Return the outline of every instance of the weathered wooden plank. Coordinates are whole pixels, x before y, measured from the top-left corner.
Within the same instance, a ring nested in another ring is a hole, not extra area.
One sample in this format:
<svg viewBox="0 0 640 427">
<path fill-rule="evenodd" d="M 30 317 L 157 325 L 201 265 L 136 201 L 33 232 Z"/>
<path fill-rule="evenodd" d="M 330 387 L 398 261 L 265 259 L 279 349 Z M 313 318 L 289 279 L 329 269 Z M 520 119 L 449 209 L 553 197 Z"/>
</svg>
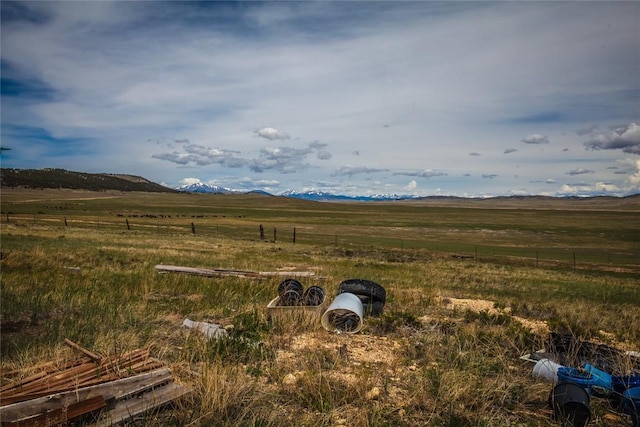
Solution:
<svg viewBox="0 0 640 427">
<path fill-rule="evenodd" d="M 27 417 L 10 421 L 2 420 L 2 427 L 47 427 L 65 424 L 70 421 L 81 416 L 107 407 L 104 397 L 99 395 L 72 403 L 65 407 L 59 407 Z"/>
<path fill-rule="evenodd" d="M 146 412 L 165 405 L 192 392 L 193 388 L 175 383 L 171 383 L 154 389 L 134 399 L 123 400 L 117 402 L 114 408 L 102 414 L 99 421 L 89 426 L 91 427 L 105 427 L 112 426 L 142 414 Z"/>
<path fill-rule="evenodd" d="M 68 369 L 51 373 L 43 376 L 33 377 L 26 383 L 20 382 L 5 390 L 0 395 L 0 401 L 5 405 L 71 390 L 119 379 L 124 374 L 129 376 L 133 373 L 139 373 L 153 370 L 162 367 L 164 364 L 156 359 L 150 358 L 148 349 L 139 349 L 120 356 L 112 356 L 102 359 L 99 364 L 87 358 L 83 364 L 74 366 Z"/>
<path fill-rule="evenodd" d="M 280 271 L 270 272 L 259 272 L 259 276 L 278 277 L 310 277 L 315 276 L 315 272 L 309 271 L 292 271 L 294 272 L 286 271 Z"/>
<path fill-rule="evenodd" d="M 160 271 L 168 272 L 183 273 L 196 275 L 209 276 L 207 277 L 230 275 L 242 276 L 251 275 L 258 275 L 258 272 L 244 271 L 236 270 L 214 269 L 209 269 L 193 267 L 185 267 L 169 265 L 156 265 L 155 268 Z"/>
<path fill-rule="evenodd" d="M 168 382 L 173 380 L 172 374 L 169 368 L 162 369 L 126 378 L 61 393 L 40 396 L 24 401 L 0 407 L 0 421 L 5 422 L 10 422 L 68 406 L 76 402 L 100 395 L 107 401 L 122 399 Z"/>
<path fill-rule="evenodd" d="M 162 272 L 166 272 L 183 273 L 210 277 L 221 276 L 263 277 L 281 276 L 292 277 L 306 277 L 315 276 L 315 273 L 310 271 L 265 272 L 251 271 L 228 269 L 210 269 L 194 267 L 188 267 L 169 265 L 156 265 L 155 268 Z"/>
</svg>

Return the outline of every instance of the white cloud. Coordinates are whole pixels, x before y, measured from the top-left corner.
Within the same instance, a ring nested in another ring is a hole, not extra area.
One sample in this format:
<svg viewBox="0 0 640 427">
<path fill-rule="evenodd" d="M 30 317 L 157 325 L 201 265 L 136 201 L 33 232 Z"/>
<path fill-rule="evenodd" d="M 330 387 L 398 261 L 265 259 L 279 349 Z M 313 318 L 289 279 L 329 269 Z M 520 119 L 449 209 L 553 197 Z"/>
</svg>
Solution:
<svg viewBox="0 0 640 427">
<path fill-rule="evenodd" d="M 255 132 L 259 137 L 264 138 L 270 140 L 285 140 L 290 138 L 288 134 L 271 127 L 265 127 L 260 129 L 255 131 Z"/>
<path fill-rule="evenodd" d="M 417 183 L 415 180 L 411 180 L 407 185 L 405 188 L 406 191 L 414 191 L 417 187 Z"/>
<path fill-rule="evenodd" d="M 640 159 L 635 161 L 636 171 L 628 177 L 627 181 L 628 187 L 628 191 L 631 193 L 640 193 Z"/>
<path fill-rule="evenodd" d="M 595 191 L 599 193 L 617 193 L 620 191 L 620 187 L 619 187 L 615 184 L 603 182 L 597 182 L 594 187 Z"/>
<path fill-rule="evenodd" d="M 196 178 L 185 178 L 181 180 L 178 182 L 182 185 L 189 185 L 202 183 L 202 181 L 200 179 Z"/>
</svg>

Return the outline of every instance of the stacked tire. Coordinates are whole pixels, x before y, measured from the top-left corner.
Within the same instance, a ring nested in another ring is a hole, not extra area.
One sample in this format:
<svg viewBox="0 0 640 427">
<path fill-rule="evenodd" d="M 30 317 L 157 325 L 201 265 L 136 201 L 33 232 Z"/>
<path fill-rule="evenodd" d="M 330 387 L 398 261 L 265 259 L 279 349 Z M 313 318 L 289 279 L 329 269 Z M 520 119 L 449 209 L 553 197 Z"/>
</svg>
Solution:
<svg viewBox="0 0 640 427">
<path fill-rule="evenodd" d="M 286 279 L 280 283 L 278 287 L 279 303 L 278 305 L 285 306 L 296 306 L 301 305 L 302 299 L 303 289 L 303 285 L 298 281 L 294 279 Z"/>
<path fill-rule="evenodd" d="M 305 290 L 302 284 L 298 280 L 292 279 L 286 279 L 279 284 L 278 289 L 279 300 L 278 305 L 283 306 L 320 306 L 324 301 L 325 296 L 324 291 L 320 286 L 311 286 Z"/>
<path fill-rule="evenodd" d="M 341 282 L 338 288 L 338 294 L 345 293 L 351 293 L 357 296 L 362 302 L 365 315 L 380 316 L 383 312 L 386 301 L 386 290 L 379 284 L 370 280 L 364 279 L 349 279 Z"/>
</svg>

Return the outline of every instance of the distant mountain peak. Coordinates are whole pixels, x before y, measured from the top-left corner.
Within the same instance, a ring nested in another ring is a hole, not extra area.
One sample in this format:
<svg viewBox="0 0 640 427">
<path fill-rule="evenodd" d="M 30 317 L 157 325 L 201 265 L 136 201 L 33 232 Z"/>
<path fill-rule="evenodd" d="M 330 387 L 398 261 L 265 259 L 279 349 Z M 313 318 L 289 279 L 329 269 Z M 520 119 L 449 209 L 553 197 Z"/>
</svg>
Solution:
<svg viewBox="0 0 640 427">
<path fill-rule="evenodd" d="M 182 192 L 198 193 L 219 194 L 231 194 L 235 192 L 226 188 L 213 185 L 205 184 L 207 183 L 197 182 L 199 183 L 181 185 L 181 186 L 175 188 L 175 190 Z"/>
</svg>

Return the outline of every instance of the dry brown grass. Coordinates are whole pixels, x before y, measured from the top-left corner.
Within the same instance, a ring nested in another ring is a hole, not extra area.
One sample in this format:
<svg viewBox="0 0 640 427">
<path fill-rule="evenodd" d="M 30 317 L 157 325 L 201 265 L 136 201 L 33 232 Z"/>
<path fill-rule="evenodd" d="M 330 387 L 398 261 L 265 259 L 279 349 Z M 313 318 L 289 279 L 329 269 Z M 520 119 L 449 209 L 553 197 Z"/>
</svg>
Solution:
<svg viewBox="0 0 640 427">
<path fill-rule="evenodd" d="M 426 426 L 482 425 L 487 426 L 554 426 L 546 403 L 551 384 L 532 379 L 530 363 L 518 359 L 522 354 L 543 348 L 548 330 L 566 332 L 631 350 L 640 350 L 640 292 L 636 276 L 620 271 L 597 269 L 579 270 L 507 260 L 483 262 L 419 248 L 401 250 L 372 244 L 342 246 L 235 239 L 212 234 L 166 234 L 164 229 L 151 227 L 131 233 L 104 228 L 64 227 L 59 224 L 2 223 L 2 340 L 2 381 L 37 371 L 38 364 L 73 356 L 63 342 L 66 337 L 102 355 L 150 345 L 153 355 L 169 363 L 179 381 L 194 385 L 195 393 L 176 408 L 145 418 L 144 426 Z M 371 279 L 385 286 L 389 298 L 383 317 L 367 318 L 360 334 L 338 336 L 323 329 L 318 319 L 304 321 L 294 318 L 268 322 L 266 304 L 274 297 L 280 278 L 252 279 L 232 277 L 209 278 L 156 272 L 155 264 L 265 271 L 315 271 L 318 276 L 302 280 L 305 286 L 322 285 L 330 299 L 342 280 L 357 277 Z M 228 339 L 213 341 L 181 327 L 183 318 L 233 325 Z M 606 404 L 594 403 L 594 425 L 615 426 L 626 420 L 614 417 Z"/>
</svg>

